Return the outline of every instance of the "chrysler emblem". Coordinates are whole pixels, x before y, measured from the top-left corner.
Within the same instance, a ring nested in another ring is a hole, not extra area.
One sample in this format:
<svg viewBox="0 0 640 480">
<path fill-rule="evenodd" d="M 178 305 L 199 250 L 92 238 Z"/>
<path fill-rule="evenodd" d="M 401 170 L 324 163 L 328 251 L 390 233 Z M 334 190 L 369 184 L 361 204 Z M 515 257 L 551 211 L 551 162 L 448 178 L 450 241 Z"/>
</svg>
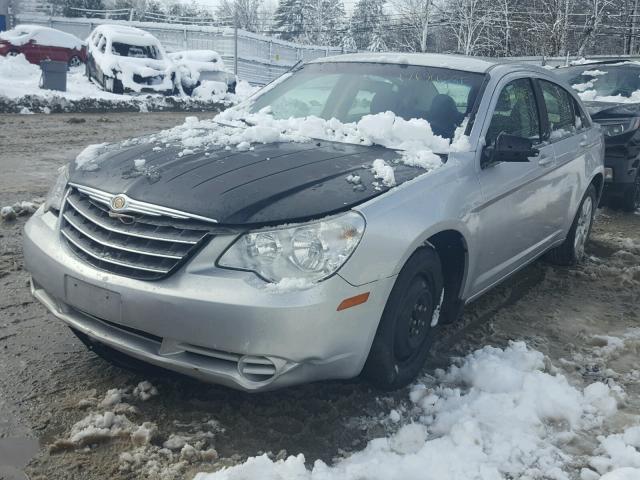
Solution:
<svg viewBox="0 0 640 480">
<path fill-rule="evenodd" d="M 123 195 L 118 195 L 113 198 L 111 202 L 111 208 L 114 210 L 119 210 L 123 209 L 126 205 L 126 199 Z"/>
</svg>

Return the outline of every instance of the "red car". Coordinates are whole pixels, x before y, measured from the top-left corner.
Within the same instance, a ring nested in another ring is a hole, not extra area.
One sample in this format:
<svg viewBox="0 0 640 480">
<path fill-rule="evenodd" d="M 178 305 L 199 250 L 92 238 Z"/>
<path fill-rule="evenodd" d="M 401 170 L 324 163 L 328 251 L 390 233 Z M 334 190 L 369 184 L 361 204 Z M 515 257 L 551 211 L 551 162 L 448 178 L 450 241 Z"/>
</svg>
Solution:
<svg viewBox="0 0 640 480">
<path fill-rule="evenodd" d="M 39 64 L 44 60 L 62 61 L 68 63 L 72 67 L 79 66 L 86 62 L 86 49 L 85 42 L 70 34 L 51 28 L 35 25 L 18 25 L 14 29 L 0 33 L 0 56 L 12 56 L 23 54 L 30 63 Z"/>
</svg>

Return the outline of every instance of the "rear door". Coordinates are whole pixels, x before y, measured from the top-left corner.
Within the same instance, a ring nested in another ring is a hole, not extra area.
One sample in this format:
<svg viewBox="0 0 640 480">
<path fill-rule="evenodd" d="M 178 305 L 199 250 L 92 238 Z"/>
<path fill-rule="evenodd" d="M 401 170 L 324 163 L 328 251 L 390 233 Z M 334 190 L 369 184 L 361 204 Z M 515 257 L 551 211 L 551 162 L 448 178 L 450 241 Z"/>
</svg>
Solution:
<svg viewBox="0 0 640 480">
<path fill-rule="evenodd" d="M 570 93 L 561 86 L 547 79 L 539 79 L 537 83 L 543 98 L 546 118 L 546 128 L 545 137 L 555 150 L 556 164 L 552 173 L 551 184 L 553 188 L 553 198 L 555 202 L 552 219 L 556 222 L 558 228 L 568 232 L 574 216 L 586 187 L 585 170 L 590 157 L 596 158 L 601 147 L 601 136 L 599 131 L 593 127 L 578 103 Z"/>
<path fill-rule="evenodd" d="M 476 270 L 472 276 L 472 295 L 477 295 L 540 254 L 552 242 L 560 236 L 556 222 L 550 222 L 547 217 L 550 183 L 548 173 L 555 163 L 555 154 L 553 146 L 544 142 L 540 100 L 533 79 L 513 73 L 502 81 L 494 93 L 489 111 L 493 112 L 482 127 L 486 145 L 492 145 L 501 132 L 529 139 L 539 151 L 538 155 L 530 158 L 528 162 L 482 165 L 482 153 L 478 159 L 478 175 L 484 199 L 483 203 L 476 208 L 480 241 Z"/>
</svg>

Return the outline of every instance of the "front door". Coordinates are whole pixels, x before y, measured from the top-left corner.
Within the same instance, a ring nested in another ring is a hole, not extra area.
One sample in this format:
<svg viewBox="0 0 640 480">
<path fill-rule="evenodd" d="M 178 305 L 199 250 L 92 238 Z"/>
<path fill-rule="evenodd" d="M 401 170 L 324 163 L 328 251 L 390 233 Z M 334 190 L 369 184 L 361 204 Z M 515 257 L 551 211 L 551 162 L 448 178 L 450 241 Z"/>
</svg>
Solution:
<svg viewBox="0 0 640 480">
<path fill-rule="evenodd" d="M 560 235 L 557 224 L 547 220 L 549 181 L 547 173 L 553 170 L 555 163 L 554 146 L 542 142 L 543 131 L 540 113 L 532 79 L 528 78 L 516 78 L 505 83 L 496 90 L 497 95 L 493 100 L 493 113 L 488 126 L 484 125 L 486 145 L 494 145 L 499 133 L 505 133 L 529 139 L 539 151 L 537 155 L 530 158 L 528 162 L 491 164 L 481 167 L 478 174 L 484 201 L 476 209 L 480 242 L 471 295 L 476 295 L 489 288 L 505 276 L 531 260 Z"/>
</svg>

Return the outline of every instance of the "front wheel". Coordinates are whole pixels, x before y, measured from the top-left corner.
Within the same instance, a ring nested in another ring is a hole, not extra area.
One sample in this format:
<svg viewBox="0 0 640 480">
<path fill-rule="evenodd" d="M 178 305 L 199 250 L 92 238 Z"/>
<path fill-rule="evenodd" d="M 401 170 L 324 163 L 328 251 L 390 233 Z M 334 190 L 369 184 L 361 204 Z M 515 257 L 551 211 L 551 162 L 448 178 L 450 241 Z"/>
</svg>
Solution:
<svg viewBox="0 0 640 480">
<path fill-rule="evenodd" d="M 584 257 L 586 244 L 590 235 L 597 202 L 597 194 L 593 185 L 590 185 L 585 194 L 579 207 L 567 237 L 563 243 L 549 252 L 548 257 L 553 263 L 566 266 L 578 264 Z"/>
<path fill-rule="evenodd" d="M 376 386 L 384 390 L 394 390 L 406 386 L 416 378 L 423 366 L 434 338 L 434 332 L 443 295 L 443 282 L 441 262 L 438 255 L 434 249 L 426 247 L 414 252 L 401 271 L 392 290 L 384 310 L 362 375 Z"/>
</svg>

